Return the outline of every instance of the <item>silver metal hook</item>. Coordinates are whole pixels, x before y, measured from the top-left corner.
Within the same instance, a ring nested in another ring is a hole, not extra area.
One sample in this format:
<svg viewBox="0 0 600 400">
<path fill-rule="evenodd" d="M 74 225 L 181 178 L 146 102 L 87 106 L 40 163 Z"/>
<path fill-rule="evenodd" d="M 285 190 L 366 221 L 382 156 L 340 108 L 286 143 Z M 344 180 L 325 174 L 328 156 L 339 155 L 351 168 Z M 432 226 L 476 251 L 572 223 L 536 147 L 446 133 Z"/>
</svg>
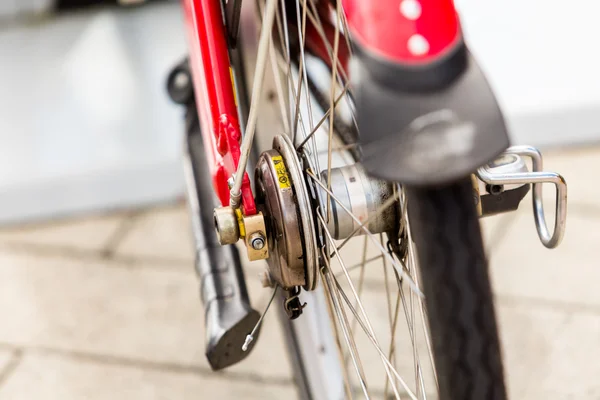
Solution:
<svg viewBox="0 0 600 400">
<path fill-rule="evenodd" d="M 532 200 L 534 212 L 534 216 L 538 235 L 543 245 L 548 248 L 554 248 L 559 245 L 563 237 L 566 225 L 567 205 L 567 187 L 565 179 L 560 175 L 556 173 L 543 171 L 543 162 L 541 153 L 535 148 L 531 146 L 514 146 L 506 149 L 505 154 L 512 154 L 529 157 L 532 161 L 533 172 L 515 173 L 491 173 L 488 167 L 485 166 L 477 170 L 477 175 L 484 183 L 501 185 L 507 184 L 533 184 L 533 191 Z M 554 230 L 551 235 L 546 223 L 543 202 L 543 183 L 553 183 L 556 187 L 556 208 Z"/>
</svg>

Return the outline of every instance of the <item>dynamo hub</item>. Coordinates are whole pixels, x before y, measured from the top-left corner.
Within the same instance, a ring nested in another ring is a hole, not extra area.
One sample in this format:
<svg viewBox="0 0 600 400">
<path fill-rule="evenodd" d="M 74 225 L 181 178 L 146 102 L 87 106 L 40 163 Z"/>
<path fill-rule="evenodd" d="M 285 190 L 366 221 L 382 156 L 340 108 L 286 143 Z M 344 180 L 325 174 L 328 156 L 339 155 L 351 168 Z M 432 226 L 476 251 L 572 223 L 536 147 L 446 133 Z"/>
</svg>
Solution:
<svg viewBox="0 0 600 400">
<path fill-rule="evenodd" d="M 256 200 L 257 206 L 264 216 L 269 248 L 268 268 L 272 280 L 285 289 L 301 286 L 306 290 L 312 290 L 316 287 L 319 262 L 318 243 L 325 238 L 318 234 L 315 212 L 319 209 L 323 214 L 328 207 L 330 213 L 327 228 L 333 238 L 340 240 L 351 236 L 364 234 L 362 224 L 373 234 L 397 231 L 399 218 L 399 201 L 390 201 L 394 196 L 394 185 L 371 177 L 358 165 L 350 165 L 338 168 L 332 168 L 329 174 L 325 171 L 321 175 L 321 182 L 330 183 L 331 196 L 319 185 L 311 180 L 305 180 L 305 174 L 294 147 L 288 137 L 279 135 L 274 138 L 273 149 L 263 152 L 260 157 L 255 170 L 256 184 Z M 325 206 L 329 198 L 329 207 Z"/>
<path fill-rule="evenodd" d="M 315 224 L 312 214 L 311 204 L 303 174 L 295 149 L 288 137 L 279 135 L 273 139 L 273 149 L 261 154 L 255 171 L 256 183 L 256 199 L 257 207 L 264 214 L 270 256 L 267 261 L 272 279 L 285 289 L 301 286 L 308 290 L 313 290 L 317 284 L 318 253 Z"/>
</svg>

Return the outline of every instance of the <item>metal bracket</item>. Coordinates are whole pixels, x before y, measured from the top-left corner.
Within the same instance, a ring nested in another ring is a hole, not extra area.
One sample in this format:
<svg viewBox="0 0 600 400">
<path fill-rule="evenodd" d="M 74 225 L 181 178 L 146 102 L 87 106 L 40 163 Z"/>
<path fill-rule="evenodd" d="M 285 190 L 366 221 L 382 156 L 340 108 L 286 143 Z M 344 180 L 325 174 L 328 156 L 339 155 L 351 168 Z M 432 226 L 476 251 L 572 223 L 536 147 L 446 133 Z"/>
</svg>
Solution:
<svg viewBox="0 0 600 400">
<path fill-rule="evenodd" d="M 268 258 L 269 254 L 264 217 L 260 212 L 254 215 L 247 216 L 242 214 L 241 209 L 234 209 L 231 206 L 214 208 L 213 217 L 218 240 L 221 245 L 235 244 L 241 238 L 245 243 L 249 260 L 252 261 Z"/>
<path fill-rule="evenodd" d="M 244 240 L 246 245 L 248 257 L 250 261 L 265 259 L 269 256 L 267 239 L 264 218 L 261 212 L 256 213 L 258 214 L 243 217 L 243 221 L 245 233 Z"/>
<path fill-rule="evenodd" d="M 567 187 L 565 179 L 559 174 L 552 172 L 547 172 L 543 171 L 543 162 L 541 153 L 536 148 L 529 146 L 514 146 L 507 149 L 504 153 L 517 155 L 531 158 L 533 171 L 532 172 L 510 173 L 492 173 L 489 167 L 485 166 L 477 170 L 477 176 L 486 183 L 496 185 L 525 184 L 533 184 L 533 194 L 532 199 L 535 221 L 538 235 L 543 245 L 548 248 L 554 248 L 559 245 L 563 237 L 566 225 L 567 205 Z M 553 183 L 556 187 L 556 206 L 554 230 L 551 235 L 546 223 L 543 202 L 543 183 Z"/>
<path fill-rule="evenodd" d="M 286 298 L 284 301 L 284 309 L 289 319 L 293 320 L 299 317 L 303 313 L 303 309 L 306 307 L 307 303 L 302 303 L 299 297 L 300 292 L 300 288 L 294 288 L 286 293 Z"/>
</svg>

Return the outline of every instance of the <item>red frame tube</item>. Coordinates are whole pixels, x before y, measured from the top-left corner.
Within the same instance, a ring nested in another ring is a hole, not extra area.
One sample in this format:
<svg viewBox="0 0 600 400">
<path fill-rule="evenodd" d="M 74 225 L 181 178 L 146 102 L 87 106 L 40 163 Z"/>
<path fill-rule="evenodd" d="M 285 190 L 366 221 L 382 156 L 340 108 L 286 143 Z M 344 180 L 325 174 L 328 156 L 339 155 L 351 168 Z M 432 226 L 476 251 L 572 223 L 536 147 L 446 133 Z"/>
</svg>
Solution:
<svg viewBox="0 0 600 400">
<path fill-rule="evenodd" d="M 221 11 L 221 2 L 217 0 L 182 0 L 183 5 L 186 30 L 190 53 L 190 63 L 194 84 L 197 109 L 199 116 L 201 129 L 213 180 L 213 185 L 223 206 L 229 205 L 230 194 L 227 181 L 235 172 L 239 163 L 241 134 L 239 123 L 227 44 Z M 242 210 L 245 216 L 256 214 L 256 208 L 250 185 L 249 177 L 246 172 L 242 184 Z"/>
</svg>

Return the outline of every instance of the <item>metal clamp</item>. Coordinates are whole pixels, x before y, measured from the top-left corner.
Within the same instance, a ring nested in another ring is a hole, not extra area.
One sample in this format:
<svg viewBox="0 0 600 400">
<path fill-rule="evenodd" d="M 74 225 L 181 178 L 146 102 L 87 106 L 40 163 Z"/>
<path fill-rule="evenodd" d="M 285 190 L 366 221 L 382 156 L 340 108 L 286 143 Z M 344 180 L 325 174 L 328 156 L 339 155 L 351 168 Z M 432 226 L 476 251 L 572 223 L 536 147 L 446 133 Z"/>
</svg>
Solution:
<svg viewBox="0 0 600 400">
<path fill-rule="evenodd" d="M 543 171 L 543 166 L 542 155 L 536 148 L 529 146 L 514 146 L 506 149 L 505 154 L 512 154 L 529 157 L 532 161 L 533 172 L 513 173 L 491 173 L 487 166 L 477 169 L 477 176 L 486 183 L 491 184 L 505 185 L 512 184 L 533 184 L 533 194 L 532 199 L 535 221 L 538 235 L 543 245 L 548 248 L 556 248 L 560 243 L 565 232 L 567 209 L 567 186 L 563 177 L 556 173 Z M 556 208 L 554 232 L 550 234 L 546 223 L 542 197 L 543 183 L 553 183 L 556 187 Z"/>
<path fill-rule="evenodd" d="M 269 256 L 265 224 L 264 218 L 261 212 L 256 213 L 258 214 L 243 217 L 243 222 L 245 233 L 243 238 L 246 245 L 248 257 L 250 261 L 254 261 L 268 258 Z"/>
<path fill-rule="evenodd" d="M 224 245 L 234 244 L 241 238 L 243 239 L 247 248 L 248 259 L 252 261 L 269 258 L 269 254 L 264 217 L 260 211 L 256 215 L 244 216 L 240 209 L 234 209 L 230 206 L 226 207 L 219 207 L 214 209 L 213 219 L 219 244 Z"/>
</svg>

